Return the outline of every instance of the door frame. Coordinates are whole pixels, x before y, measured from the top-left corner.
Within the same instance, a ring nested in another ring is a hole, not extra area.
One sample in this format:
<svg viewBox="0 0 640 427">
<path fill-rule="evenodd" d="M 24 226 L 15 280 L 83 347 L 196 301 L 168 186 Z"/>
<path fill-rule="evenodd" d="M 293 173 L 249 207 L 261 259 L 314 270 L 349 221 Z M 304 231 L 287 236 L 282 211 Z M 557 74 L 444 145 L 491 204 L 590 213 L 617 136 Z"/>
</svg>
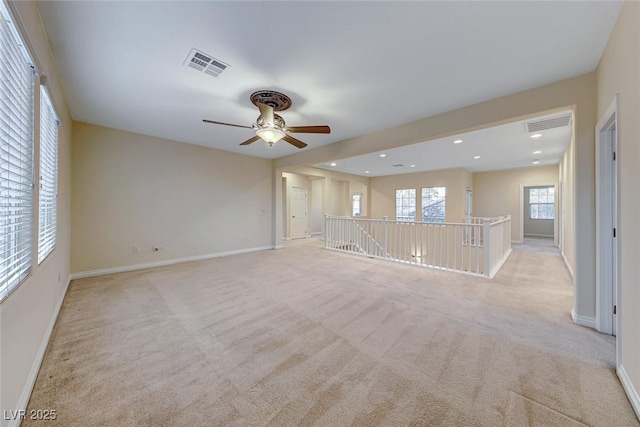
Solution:
<svg viewBox="0 0 640 427">
<path fill-rule="evenodd" d="M 618 97 L 617 94 L 612 103 L 600 119 L 595 128 L 596 218 L 596 314 L 595 318 L 596 328 L 599 332 L 620 336 L 619 323 L 619 318 L 621 310 L 618 266 L 619 243 L 617 226 L 618 222 L 618 205 L 619 201 L 618 188 L 619 180 L 617 162 L 619 157 L 616 151 L 619 138 L 618 113 Z M 617 363 L 619 367 L 620 341 L 619 337 L 616 341 Z M 613 229 L 616 229 L 616 237 L 613 237 Z M 614 316 L 613 309 L 616 305 L 616 315 Z M 612 153 L 616 153 L 615 161 Z"/>
</svg>

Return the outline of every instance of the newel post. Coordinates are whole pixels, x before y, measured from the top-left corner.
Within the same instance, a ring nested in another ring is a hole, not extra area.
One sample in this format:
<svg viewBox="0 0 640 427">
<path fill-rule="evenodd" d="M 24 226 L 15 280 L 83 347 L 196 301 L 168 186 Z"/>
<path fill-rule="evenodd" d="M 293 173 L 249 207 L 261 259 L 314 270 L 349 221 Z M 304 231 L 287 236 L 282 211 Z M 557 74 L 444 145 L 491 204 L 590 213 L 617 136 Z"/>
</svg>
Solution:
<svg viewBox="0 0 640 427">
<path fill-rule="evenodd" d="M 388 257 L 387 244 L 387 224 L 388 218 L 387 216 L 383 216 L 383 242 L 382 240 L 383 255 L 385 259 Z"/>
<path fill-rule="evenodd" d="M 324 247 L 327 248 L 329 247 L 328 243 L 329 229 L 329 215 L 325 214 L 324 234 Z"/>
<path fill-rule="evenodd" d="M 490 278 L 491 268 L 491 260 L 490 253 L 491 255 L 490 244 L 491 246 L 490 237 L 490 230 L 491 218 L 483 218 L 482 222 L 483 224 L 483 241 L 484 245 L 483 250 L 484 266 L 484 270 L 483 275 Z"/>
</svg>

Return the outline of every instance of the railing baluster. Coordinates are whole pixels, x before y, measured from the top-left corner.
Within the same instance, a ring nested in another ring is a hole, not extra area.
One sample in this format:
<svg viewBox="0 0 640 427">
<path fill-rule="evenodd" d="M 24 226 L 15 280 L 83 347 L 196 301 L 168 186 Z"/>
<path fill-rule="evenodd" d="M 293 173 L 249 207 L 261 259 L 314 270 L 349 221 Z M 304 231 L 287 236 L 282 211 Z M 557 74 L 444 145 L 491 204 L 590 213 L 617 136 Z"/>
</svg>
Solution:
<svg viewBox="0 0 640 427">
<path fill-rule="evenodd" d="M 449 228 L 445 226 L 445 233 L 446 253 L 446 258 L 445 269 L 449 269 Z"/>
<path fill-rule="evenodd" d="M 453 227 L 453 268 L 455 271 L 456 267 L 456 260 L 457 246 L 456 233 L 457 227 L 455 224 Z"/>
</svg>

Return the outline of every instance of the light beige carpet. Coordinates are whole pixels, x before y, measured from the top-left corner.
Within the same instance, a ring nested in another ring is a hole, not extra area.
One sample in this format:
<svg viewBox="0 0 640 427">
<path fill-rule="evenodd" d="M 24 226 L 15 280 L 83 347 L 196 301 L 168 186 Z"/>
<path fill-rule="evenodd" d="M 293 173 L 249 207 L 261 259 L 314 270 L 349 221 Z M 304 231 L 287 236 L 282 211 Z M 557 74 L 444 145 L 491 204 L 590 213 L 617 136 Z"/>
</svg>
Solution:
<svg viewBox="0 0 640 427">
<path fill-rule="evenodd" d="M 296 426 L 499 426 L 548 425 L 639 426 L 614 371 L 614 338 L 573 324 L 569 315 L 572 302 L 570 278 L 558 252 L 524 247 L 515 250 L 499 274 L 492 280 L 348 255 L 322 249 L 319 240 L 292 241 L 282 249 L 74 281 L 71 285 L 31 397 L 28 409 L 56 409 L 58 419 L 46 425 L 79 426 Z"/>
</svg>

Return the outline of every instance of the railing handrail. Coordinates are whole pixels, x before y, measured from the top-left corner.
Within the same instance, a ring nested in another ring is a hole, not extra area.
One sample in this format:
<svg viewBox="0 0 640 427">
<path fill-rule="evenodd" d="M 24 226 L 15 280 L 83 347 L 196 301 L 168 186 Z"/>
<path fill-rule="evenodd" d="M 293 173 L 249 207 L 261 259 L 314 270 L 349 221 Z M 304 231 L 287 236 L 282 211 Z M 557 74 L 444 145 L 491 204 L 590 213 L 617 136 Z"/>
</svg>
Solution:
<svg viewBox="0 0 640 427">
<path fill-rule="evenodd" d="M 341 219 L 358 221 L 369 222 L 385 222 L 389 223 L 412 224 L 418 224 L 441 225 L 471 226 L 482 226 L 482 223 L 466 223 L 444 222 L 434 222 L 412 221 L 404 221 L 389 219 L 383 219 L 360 218 L 348 216 L 338 216 L 326 215 L 327 218 L 332 219 Z M 483 219 L 487 219 L 492 221 L 491 224 L 502 222 L 507 220 L 507 218 L 502 219 L 498 218 L 480 218 Z"/>
<path fill-rule="evenodd" d="M 493 226 L 507 221 L 511 220 L 510 216 L 506 217 L 498 219 L 497 220 L 490 223 L 490 226 Z"/>
</svg>

